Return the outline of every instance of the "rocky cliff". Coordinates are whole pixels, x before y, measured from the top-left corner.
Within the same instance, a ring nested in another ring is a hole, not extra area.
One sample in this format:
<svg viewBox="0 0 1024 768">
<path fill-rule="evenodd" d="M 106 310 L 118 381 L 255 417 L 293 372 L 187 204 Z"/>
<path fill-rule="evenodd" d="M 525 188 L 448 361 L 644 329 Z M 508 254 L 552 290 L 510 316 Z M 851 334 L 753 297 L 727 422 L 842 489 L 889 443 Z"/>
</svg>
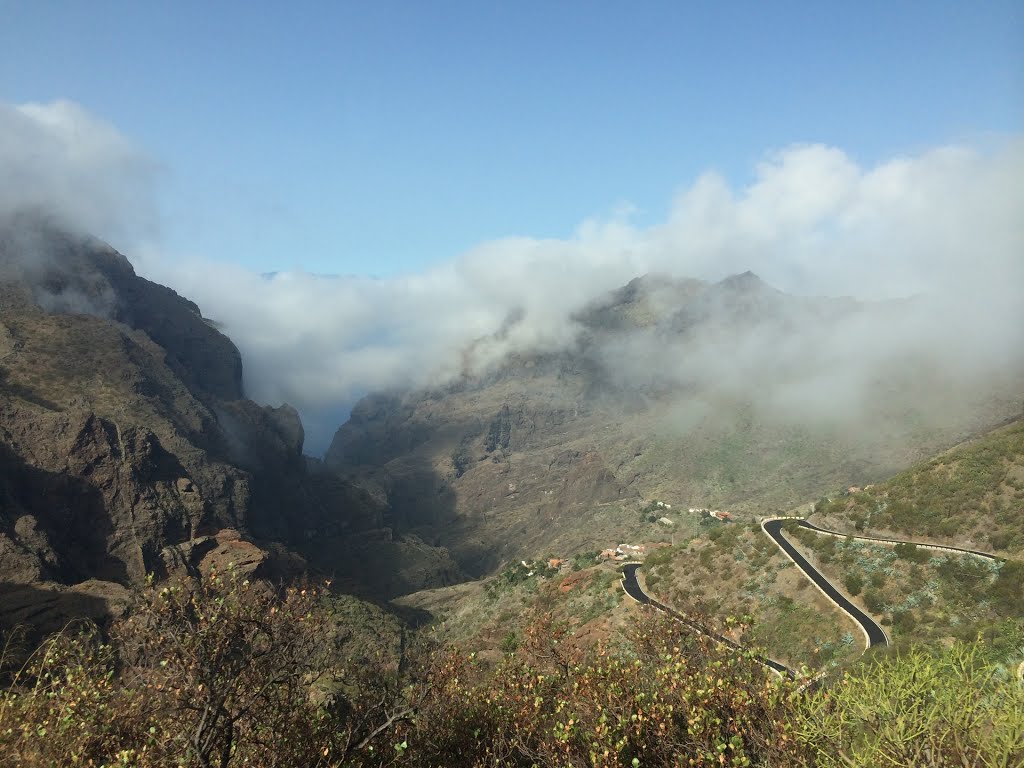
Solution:
<svg viewBox="0 0 1024 768">
<path fill-rule="evenodd" d="M 192 567 L 216 550 L 224 562 L 247 563 L 262 570 L 297 567 L 294 559 L 272 541 L 295 549 L 316 536 L 343 536 L 346 532 L 380 525 L 380 506 L 366 493 L 323 472 L 311 472 L 302 453 L 303 429 L 295 409 L 262 407 L 243 398 L 240 355 L 236 347 L 189 300 L 137 276 L 128 260 L 101 242 L 66 233 L 38 216 L 0 221 L 0 594 L 0 619 L 23 620 L 30 605 L 42 606 L 36 619 L 46 624 L 46 605 L 62 610 L 75 603 L 87 614 L 106 609 L 110 596 L 120 594 L 114 586 L 93 589 L 86 601 L 81 584 L 132 585 L 174 567 Z M 330 555 L 321 562 L 330 571 Z"/>
</svg>

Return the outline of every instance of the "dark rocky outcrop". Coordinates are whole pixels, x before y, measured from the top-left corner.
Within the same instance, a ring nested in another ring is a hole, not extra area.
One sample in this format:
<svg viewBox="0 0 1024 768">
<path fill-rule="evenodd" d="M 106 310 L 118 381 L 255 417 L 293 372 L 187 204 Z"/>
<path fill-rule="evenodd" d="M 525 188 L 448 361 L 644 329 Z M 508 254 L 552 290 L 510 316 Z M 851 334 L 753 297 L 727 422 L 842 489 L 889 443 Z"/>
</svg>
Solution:
<svg viewBox="0 0 1024 768">
<path fill-rule="evenodd" d="M 122 255 L 98 240 L 71 235 L 40 216 L 22 215 L 0 222 L 0 280 L 6 284 L 2 295 L 6 304 L 12 302 L 12 293 L 22 293 L 22 304 L 27 297 L 44 311 L 70 315 L 91 315 L 109 319 L 143 333 L 164 350 L 166 365 L 195 394 L 233 400 L 242 398 L 242 367 L 240 354 L 234 344 L 203 317 L 197 305 L 168 288 L 138 277 L 129 261 Z"/>
<path fill-rule="evenodd" d="M 71 586 L 52 582 L 43 582 L 28 584 L 0 582 L 0 632 L 8 632 L 15 629 L 27 630 L 28 636 L 20 639 L 32 642 L 47 634 L 59 631 L 72 621 L 82 619 L 103 623 L 111 617 L 121 615 L 130 601 L 130 592 L 125 586 L 105 581 L 89 580 Z"/>
<path fill-rule="evenodd" d="M 289 406 L 264 407 L 242 398 L 240 356 L 236 347 L 188 299 L 137 276 L 126 258 L 99 241 L 69 235 L 34 215 L 0 222 L 0 582 L 10 594 L 11 616 L 29 615 L 20 606 L 34 594 L 50 607 L 40 614 L 51 624 L 62 609 L 70 616 L 82 584 L 137 585 L 148 575 L 233 562 L 238 568 L 280 575 L 306 565 L 288 551 L 319 535 L 336 536 L 358 524 L 377 525 L 382 514 L 370 495 L 323 473 L 311 473 L 302 452 L 304 433 L 297 412 Z M 110 601 L 92 600 L 83 615 L 90 615 Z"/>
</svg>

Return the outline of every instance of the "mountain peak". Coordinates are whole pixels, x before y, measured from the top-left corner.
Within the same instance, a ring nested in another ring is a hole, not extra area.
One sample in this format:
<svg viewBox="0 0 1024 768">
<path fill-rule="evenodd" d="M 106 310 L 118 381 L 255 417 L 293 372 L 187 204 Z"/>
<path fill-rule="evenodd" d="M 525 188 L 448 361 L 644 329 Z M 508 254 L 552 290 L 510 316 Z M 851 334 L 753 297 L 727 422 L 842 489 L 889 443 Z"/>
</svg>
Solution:
<svg viewBox="0 0 1024 768">
<path fill-rule="evenodd" d="M 720 281 L 718 285 L 724 288 L 747 291 L 756 290 L 772 290 L 771 287 L 752 271 L 748 270 L 742 273 L 731 275 Z"/>
<path fill-rule="evenodd" d="M 73 316 L 90 316 L 119 323 L 144 333 L 167 352 L 169 365 L 194 394 L 203 398 L 211 395 L 228 401 L 243 398 L 240 353 L 231 341 L 202 317 L 199 306 L 170 289 L 139 277 L 128 259 L 109 245 L 93 237 L 75 234 L 44 214 L 31 211 L 0 219 L 0 303 L 7 309 L 35 306 L 37 312 Z"/>
</svg>

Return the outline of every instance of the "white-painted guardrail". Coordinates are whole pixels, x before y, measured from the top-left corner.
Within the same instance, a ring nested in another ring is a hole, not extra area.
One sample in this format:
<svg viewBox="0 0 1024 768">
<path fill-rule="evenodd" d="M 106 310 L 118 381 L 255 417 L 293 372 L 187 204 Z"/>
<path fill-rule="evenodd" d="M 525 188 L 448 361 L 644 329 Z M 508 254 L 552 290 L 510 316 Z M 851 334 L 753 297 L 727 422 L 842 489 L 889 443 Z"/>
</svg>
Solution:
<svg viewBox="0 0 1024 768">
<path fill-rule="evenodd" d="M 837 538 L 850 538 L 856 540 L 871 542 L 893 546 L 902 544 L 933 551 L 951 552 L 973 556 L 984 559 L 997 561 L 1005 559 L 995 555 L 974 550 L 946 545 L 932 544 L 901 540 L 878 537 L 863 536 L 838 532 L 820 528 L 808 522 L 811 527 L 804 528 L 814 533 Z M 806 518 L 792 517 L 771 519 L 792 519 L 807 522 Z"/>
</svg>

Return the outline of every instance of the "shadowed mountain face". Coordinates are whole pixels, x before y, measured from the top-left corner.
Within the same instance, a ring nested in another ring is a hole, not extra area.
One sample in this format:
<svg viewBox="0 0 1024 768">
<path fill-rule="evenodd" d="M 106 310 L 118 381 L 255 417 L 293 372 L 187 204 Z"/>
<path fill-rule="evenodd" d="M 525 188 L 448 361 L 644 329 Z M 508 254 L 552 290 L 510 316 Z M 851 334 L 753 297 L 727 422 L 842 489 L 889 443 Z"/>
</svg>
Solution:
<svg viewBox="0 0 1024 768">
<path fill-rule="evenodd" d="M 302 453 L 303 429 L 295 409 L 263 407 L 242 398 L 240 356 L 233 343 L 202 316 L 197 306 L 168 289 L 139 278 L 124 257 L 98 241 L 71 236 L 35 216 L 0 221 L 0 587 L 0 594 L 36 594 L 10 589 L 27 584 L 73 585 L 97 581 L 131 585 L 217 547 L 223 561 L 273 564 L 245 539 L 281 542 L 295 549 L 318 537 L 342 537 L 381 525 L 380 506 L 366 493 L 322 471 L 311 471 Z M 327 570 L 337 551 L 318 554 Z M 220 535 L 227 528 L 242 534 Z"/>
<path fill-rule="evenodd" d="M 641 277 L 577 313 L 575 341 L 560 350 L 506 355 L 497 365 L 473 367 L 474 358 L 486 359 L 490 339 L 481 339 L 466 354 L 466 372 L 457 382 L 435 389 L 374 395 L 363 400 L 336 434 L 325 463 L 387 499 L 391 524 L 449 548 L 466 570 L 481 574 L 505 560 L 553 552 L 561 555 L 609 544 L 630 533 L 640 499 L 661 499 L 675 506 L 724 506 L 771 511 L 813 498 L 824 488 L 873 481 L 1018 413 L 1024 384 L 1024 361 L 1017 352 L 965 364 L 970 344 L 919 300 L 877 303 L 786 295 L 747 272 L 714 284 L 655 276 Z"/>
<path fill-rule="evenodd" d="M 226 400 L 236 400 L 242 397 L 242 367 L 239 352 L 232 342 L 205 319 L 196 305 L 167 288 L 138 277 L 126 258 L 100 241 L 70 236 L 37 217 L 22 216 L 0 223 L 0 276 L 3 280 L 3 301 L 8 309 L 34 307 L 45 312 L 63 315 L 88 315 L 109 320 L 145 334 L 166 352 L 165 363 L 195 396 L 210 396 Z"/>
</svg>

